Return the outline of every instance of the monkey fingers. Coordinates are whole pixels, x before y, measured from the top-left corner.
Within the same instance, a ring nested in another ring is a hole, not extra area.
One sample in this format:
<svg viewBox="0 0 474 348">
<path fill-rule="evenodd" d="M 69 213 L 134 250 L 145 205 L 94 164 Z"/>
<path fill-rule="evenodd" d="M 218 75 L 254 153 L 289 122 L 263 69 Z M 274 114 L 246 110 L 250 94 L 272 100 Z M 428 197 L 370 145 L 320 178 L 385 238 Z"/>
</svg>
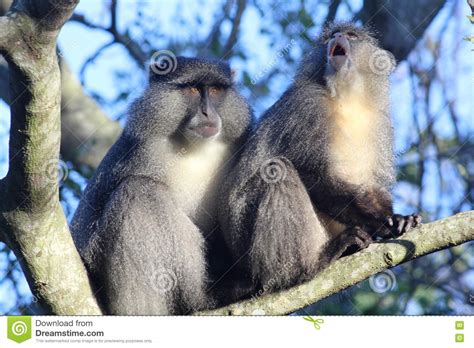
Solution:
<svg viewBox="0 0 474 348">
<path fill-rule="evenodd" d="M 347 229 L 328 242 L 323 249 L 318 263 L 318 272 L 327 267 L 332 262 L 343 256 L 347 256 L 366 248 L 374 241 L 371 235 L 359 227 L 355 226 Z"/>
<path fill-rule="evenodd" d="M 344 242 L 346 245 L 346 247 L 343 247 L 344 251 L 342 252 L 341 256 L 345 256 L 353 254 L 358 251 L 362 250 L 368 247 L 373 241 L 373 239 L 371 235 L 362 229 L 356 226 L 350 229 L 351 230 L 346 230 L 346 234 Z"/>
<path fill-rule="evenodd" d="M 331 259 L 334 260 L 344 256 L 350 255 L 356 252 L 366 248 L 373 242 L 372 236 L 361 228 L 356 226 L 348 229 L 344 231 L 340 234 L 328 244 L 327 249 L 327 253 L 331 255 Z"/>
<path fill-rule="evenodd" d="M 413 214 L 405 216 L 399 214 L 395 214 L 387 219 L 387 223 L 391 230 L 394 237 L 397 237 L 407 232 L 411 229 L 416 227 L 421 224 L 422 218 L 419 214 Z"/>
</svg>

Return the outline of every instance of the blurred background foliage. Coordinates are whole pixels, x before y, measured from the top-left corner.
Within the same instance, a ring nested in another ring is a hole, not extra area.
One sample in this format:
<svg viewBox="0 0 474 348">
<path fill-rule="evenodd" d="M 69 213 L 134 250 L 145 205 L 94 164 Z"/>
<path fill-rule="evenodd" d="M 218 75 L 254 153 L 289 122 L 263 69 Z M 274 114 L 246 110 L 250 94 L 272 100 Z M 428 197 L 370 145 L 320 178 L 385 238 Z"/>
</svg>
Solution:
<svg viewBox="0 0 474 348">
<path fill-rule="evenodd" d="M 394 121 L 399 182 L 394 189 L 396 211 L 400 213 L 420 212 L 427 222 L 472 209 L 474 180 L 474 123 L 472 115 L 474 105 L 472 44 L 465 40 L 472 28 L 466 16 L 472 12 L 466 2 L 461 0 L 441 1 L 435 9 L 421 14 L 393 1 L 371 1 L 349 0 L 333 1 L 301 0 L 297 1 L 259 0 L 187 1 L 183 0 L 137 1 L 104 1 L 82 0 L 74 15 L 61 32 L 58 51 L 61 58 L 79 80 L 86 96 L 91 97 L 110 118 L 123 125 L 128 104 L 143 90 L 147 79 L 146 63 L 156 50 L 168 50 L 178 55 L 196 55 L 229 60 L 234 70 L 238 87 L 254 107 L 257 116 L 272 104 L 288 86 L 302 55 L 312 46 L 323 25 L 330 20 L 355 20 L 359 23 L 375 26 L 385 47 L 392 49 L 400 62 L 392 78 L 392 113 Z M 435 253 L 380 274 L 349 289 L 301 310 L 297 314 L 474 314 L 474 261 L 473 242 L 458 247 Z M 12 252 L 0 242 L 0 314 L 35 313 L 35 302 L 29 290 L 20 267 Z M 67 176 L 61 187 L 61 201 L 68 218 L 72 217 L 81 194 L 94 168 L 63 157 Z M 9 112 L 6 97 L 0 103 L 0 178 L 8 171 L 8 150 Z M 402 38 L 417 42 L 403 46 L 398 37 L 380 29 L 380 24 L 371 22 L 382 9 L 403 27 L 411 28 Z M 411 1 L 411 6 L 424 6 L 427 0 Z M 0 69 L 0 90 L 7 82 Z"/>
</svg>

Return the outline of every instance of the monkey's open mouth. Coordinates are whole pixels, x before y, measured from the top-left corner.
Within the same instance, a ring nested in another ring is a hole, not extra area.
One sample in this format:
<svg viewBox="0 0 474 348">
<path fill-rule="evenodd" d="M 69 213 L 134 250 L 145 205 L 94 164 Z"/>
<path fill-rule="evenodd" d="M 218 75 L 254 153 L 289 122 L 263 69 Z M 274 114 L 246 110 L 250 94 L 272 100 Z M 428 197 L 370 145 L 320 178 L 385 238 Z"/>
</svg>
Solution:
<svg viewBox="0 0 474 348">
<path fill-rule="evenodd" d="M 337 56 L 344 56 L 346 55 L 346 51 L 345 48 L 338 44 L 337 44 L 335 45 L 334 45 L 330 53 L 331 58 L 332 57 Z"/>
<path fill-rule="evenodd" d="M 350 54 L 350 46 L 348 40 L 344 37 L 336 38 L 331 40 L 328 46 L 327 50 L 329 62 L 333 68 L 337 71 L 341 69 L 345 65 L 349 58 Z"/>
</svg>

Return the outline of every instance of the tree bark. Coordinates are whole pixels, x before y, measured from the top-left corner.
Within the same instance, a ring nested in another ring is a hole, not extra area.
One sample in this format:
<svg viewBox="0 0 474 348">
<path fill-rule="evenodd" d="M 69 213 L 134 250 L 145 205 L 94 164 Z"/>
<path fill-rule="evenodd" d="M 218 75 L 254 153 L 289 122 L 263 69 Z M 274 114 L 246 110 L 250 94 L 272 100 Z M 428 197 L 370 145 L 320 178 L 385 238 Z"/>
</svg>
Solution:
<svg viewBox="0 0 474 348">
<path fill-rule="evenodd" d="M 64 159 L 71 162 L 77 169 L 86 174 L 96 168 L 111 146 L 121 134 L 121 128 L 118 123 L 110 119 L 93 99 L 85 94 L 79 81 L 71 72 L 67 63 L 64 59 L 60 58 L 62 94 L 61 99 L 61 114 L 62 118 L 61 125 L 62 134 L 61 141 L 61 153 Z M 0 56 L 0 98 L 10 105 L 9 84 L 8 86 L 9 76 L 8 65 L 4 58 Z M 11 6 L 12 0 L 0 0 L 0 16 L 4 15 Z"/>
<path fill-rule="evenodd" d="M 48 310 L 60 315 L 85 314 L 101 314 L 93 293 L 85 269 L 75 247 L 59 200 L 58 165 L 60 142 L 60 105 L 61 97 L 60 74 L 56 51 L 56 42 L 59 31 L 70 16 L 79 0 L 16 0 L 6 15 L 0 18 L 0 52 L 9 64 L 9 87 L 11 121 L 8 174 L 0 183 L 0 225 L 1 237 L 15 253 L 23 269 L 34 295 Z"/>
<path fill-rule="evenodd" d="M 252 299 L 247 300 L 214 310 L 199 312 L 198 315 L 284 315 L 298 310 L 358 283 L 363 280 L 375 274 L 387 269 L 439 250 L 459 245 L 466 242 L 474 240 L 474 211 L 469 211 L 441 220 L 423 225 L 409 232 L 400 238 L 373 244 L 368 248 L 353 255 L 342 258 L 334 262 L 310 281 L 295 287 L 275 293 L 260 295 L 256 294 Z"/>
</svg>

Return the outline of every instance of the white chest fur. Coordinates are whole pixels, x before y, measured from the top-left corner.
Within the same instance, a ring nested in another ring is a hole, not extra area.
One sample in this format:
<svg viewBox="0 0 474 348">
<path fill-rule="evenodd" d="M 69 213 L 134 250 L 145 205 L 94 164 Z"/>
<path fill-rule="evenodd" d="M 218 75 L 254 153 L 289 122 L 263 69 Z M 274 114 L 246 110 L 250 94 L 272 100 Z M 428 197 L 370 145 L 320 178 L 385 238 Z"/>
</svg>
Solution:
<svg viewBox="0 0 474 348">
<path fill-rule="evenodd" d="M 221 168 L 228 156 L 228 146 L 218 140 L 212 140 L 204 144 L 196 151 L 184 153 L 180 153 L 168 171 L 168 179 L 172 192 L 181 208 L 187 213 L 192 216 L 199 209 L 208 207 L 208 203 L 202 201 L 209 193 L 212 195 L 209 191 L 216 182 L 215 176 Z"/>
<path fill-rule="evenodd" d="M 367 104 L 363 91 L 363 86 L 359 86 L 346 91 L 341 91 L 332 104 L 331 124 L 330 147 L 331 171 L 340 178 L 354 184 L 365 184 L 373 181 L 373 175 L 376 163 L 375 153 L 376 149 L 374 138 L 374 125 L 377 121 L 377 113 L 371 106 Z"/>
</svg>

